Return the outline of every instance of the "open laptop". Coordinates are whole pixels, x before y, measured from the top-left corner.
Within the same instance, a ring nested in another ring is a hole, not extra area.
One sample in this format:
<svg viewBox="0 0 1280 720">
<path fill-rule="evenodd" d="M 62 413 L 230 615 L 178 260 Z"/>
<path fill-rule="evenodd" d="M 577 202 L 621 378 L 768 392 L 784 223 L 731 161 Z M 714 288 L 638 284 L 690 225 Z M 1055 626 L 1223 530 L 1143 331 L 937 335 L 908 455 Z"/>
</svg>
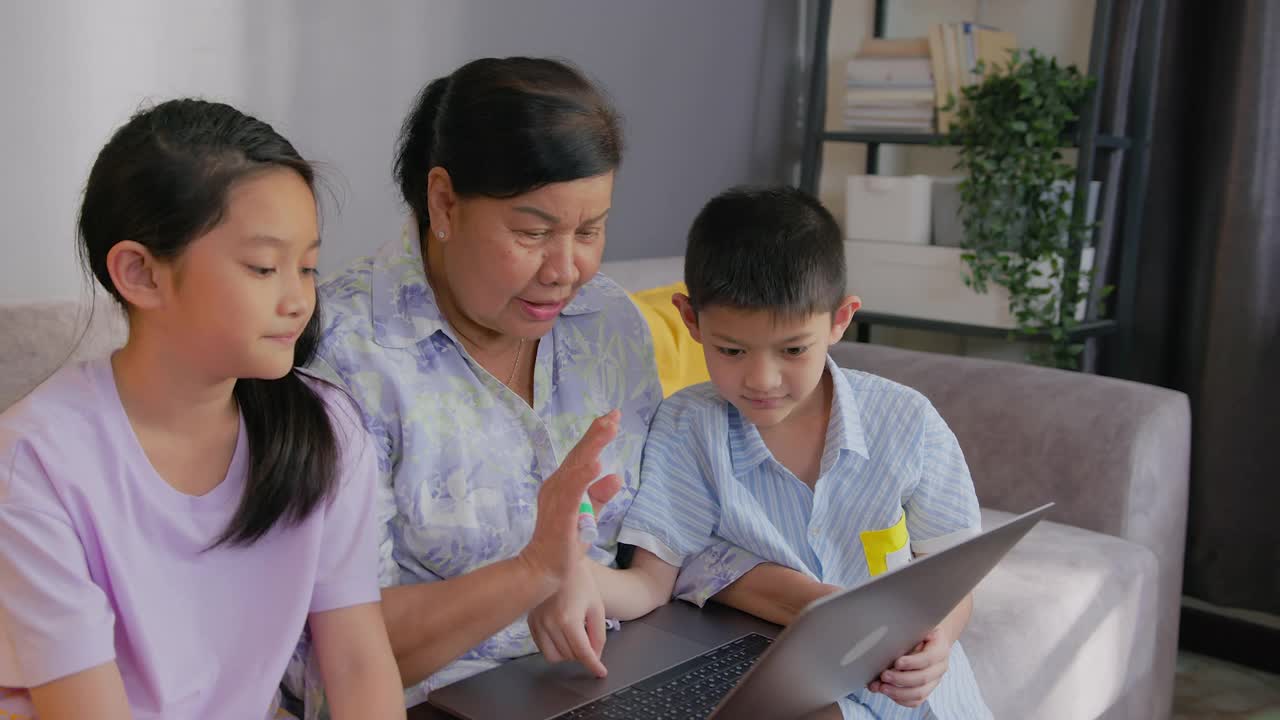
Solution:
<svg viewBox="0 0 1280 720">
<path fill-rule="evenodd" d="M 671 603 L 609 635 L 602 659 L 610 673 L 599 680 L 575 663 L 550 664 L 540 655 L 527 656 L 430 693 L 430 704 L 464 720 L 508 719 L 527 720 L 610 718 L 799 718 L 865 686 L 895 660 L 910 650 L 957 605 L 1052 507 L 1052 502 L 944 550 L 920 558 L 858 586 L 812 603 L 786 630 L 710 602 L 703 611 L 681 602 Z"/>
</svg>

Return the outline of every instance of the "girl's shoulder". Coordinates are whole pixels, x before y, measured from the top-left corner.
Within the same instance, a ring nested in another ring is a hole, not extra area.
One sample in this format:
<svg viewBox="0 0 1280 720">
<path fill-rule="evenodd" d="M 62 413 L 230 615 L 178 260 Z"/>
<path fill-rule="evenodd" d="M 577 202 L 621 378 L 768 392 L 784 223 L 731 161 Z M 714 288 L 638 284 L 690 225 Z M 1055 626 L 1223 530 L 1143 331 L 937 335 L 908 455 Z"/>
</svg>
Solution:
<svg viewBox="0 0 1280 720">
<path fill-rule="evenodd" d="M 103 358 L 65 365 L 0 414 L 0 449 L 20 438 L 52 442 L 70 449 L 82 447 L 92 434 L 111 427 L 114 422 L 124 419 L 110 371 L 109 359 Z"/>
<path fill-rule="evenodd" d="M 0 423 L 20 422 L 25 419 L 93 409 L 94 402 L 104 396 L 107 382 L 111 382 L 110 358 L 102 357 L 64 365 L 29 392 L 0 413 Z"/>
<path fill-rule="evenodd" d="M 72 486 L 79 485 L 96 477 L 95 468 L 118 463 L 119 448 L 124 447 L 131 431 L 115 391 L 108 358 L 69 364 L 60 369 L 0 415 L 0 502 L 14 503 L 26 498 L 65 493 Z"/>
</svg>

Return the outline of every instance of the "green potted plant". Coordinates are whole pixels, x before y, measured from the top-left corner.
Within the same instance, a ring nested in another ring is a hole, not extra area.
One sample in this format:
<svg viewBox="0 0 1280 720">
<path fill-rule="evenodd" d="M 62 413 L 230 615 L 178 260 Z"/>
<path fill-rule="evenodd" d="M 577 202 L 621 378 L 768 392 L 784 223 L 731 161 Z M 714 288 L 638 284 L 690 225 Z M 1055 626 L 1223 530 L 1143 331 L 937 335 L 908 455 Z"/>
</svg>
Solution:
<svg viewBox="0 0 1280 720">
<path fill-rule="evenodd" d="M 1048 341 L 1032 345 L 1031 360 L 1040 364 L 1075 369 L 1083 346 L 1072 341 L 1070 332 L 1077 324 L 1074 299 L 1084 296 L 1092 277 L 1070 262 L 1074 248 L 1083 248 L 1092 237 L 1092 225 L 1071 215 L 1075 168 L 1062 157 L 1063 140 L 1074 131 L 1080 111 L 1094 84 L 1074 66 L 1060 66 L 1056 60 L 1035 52 L 1014 50 L 1007 64 L 983 70 L 983 81 L 964 88 L 948 140 L 959 148 L 957 167 L 966 175 L 959 185 L 961 221 L 965 232 L 963 259 L 970 269 L 964 284 L 981 293 L 992 283 L 1008 290 L 1010 312 L 1022 337 L 1040 336 Z M 1060 290 L 1075 287 L 1075 293 Z"/>
</svg>

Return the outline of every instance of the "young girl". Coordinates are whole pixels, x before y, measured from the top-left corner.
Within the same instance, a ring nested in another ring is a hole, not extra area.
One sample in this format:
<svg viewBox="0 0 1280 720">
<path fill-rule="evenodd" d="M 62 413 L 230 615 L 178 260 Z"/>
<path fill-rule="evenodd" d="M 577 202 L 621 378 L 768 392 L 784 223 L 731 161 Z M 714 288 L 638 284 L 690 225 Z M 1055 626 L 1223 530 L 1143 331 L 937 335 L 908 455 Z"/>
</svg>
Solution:
<svg viewBox="0 0 1280 720">
<path fill-rule="evenodd" d="M 177 99 L 138 113 L 110 139 L 92 167 L 79 220 L 82 255 L 98 281 L 127 309 L 129 342 L 109 358 L 63 368 L 0 419 L 0 718 L 273 718 L 277 687 L 305 622 L 336 718 L 404 718 L 400 681 L 378 605 L 373 497 L 374 460 L 356 411 L 342 395 L 294 369 L 311 359 L 318 327 L 314 278 L 319 242 L 312 169 L 272 127 L 223 104 Z"/>
</svg>

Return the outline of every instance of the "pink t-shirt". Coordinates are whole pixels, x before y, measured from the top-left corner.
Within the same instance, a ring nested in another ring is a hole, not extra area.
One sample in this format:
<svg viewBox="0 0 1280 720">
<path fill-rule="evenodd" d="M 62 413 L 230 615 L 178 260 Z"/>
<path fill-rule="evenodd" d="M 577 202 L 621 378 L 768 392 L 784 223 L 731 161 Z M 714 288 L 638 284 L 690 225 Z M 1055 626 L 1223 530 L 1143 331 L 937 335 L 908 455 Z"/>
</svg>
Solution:
<svg viewBox="0 0 1280 720">
<path fill-rule="evenodd" d="M 337 391 L 313 382 L 328 404 L 341 451 L 338 493 L 297 527 L 278 526 L 252 546 L 207 548 L 225 529 L 239 502 L 246 478 L 248 450 L 243 419 L 233 459 L 223 482 L 200 498 L 182 494 L 163 480 L 148 461 L 123 410 L 108 359 L 66 367 L 0 417 L 0 688 L 25 688 L 40 685 L 115 659 L 135 718 L 265 718 L 308 614 L 378 601 L 377 540 L 372 502 L 377 463 L 355 410 Z M 34 716 L 27 692 L 0 689 L 0 718 Z"/>
</svg>

